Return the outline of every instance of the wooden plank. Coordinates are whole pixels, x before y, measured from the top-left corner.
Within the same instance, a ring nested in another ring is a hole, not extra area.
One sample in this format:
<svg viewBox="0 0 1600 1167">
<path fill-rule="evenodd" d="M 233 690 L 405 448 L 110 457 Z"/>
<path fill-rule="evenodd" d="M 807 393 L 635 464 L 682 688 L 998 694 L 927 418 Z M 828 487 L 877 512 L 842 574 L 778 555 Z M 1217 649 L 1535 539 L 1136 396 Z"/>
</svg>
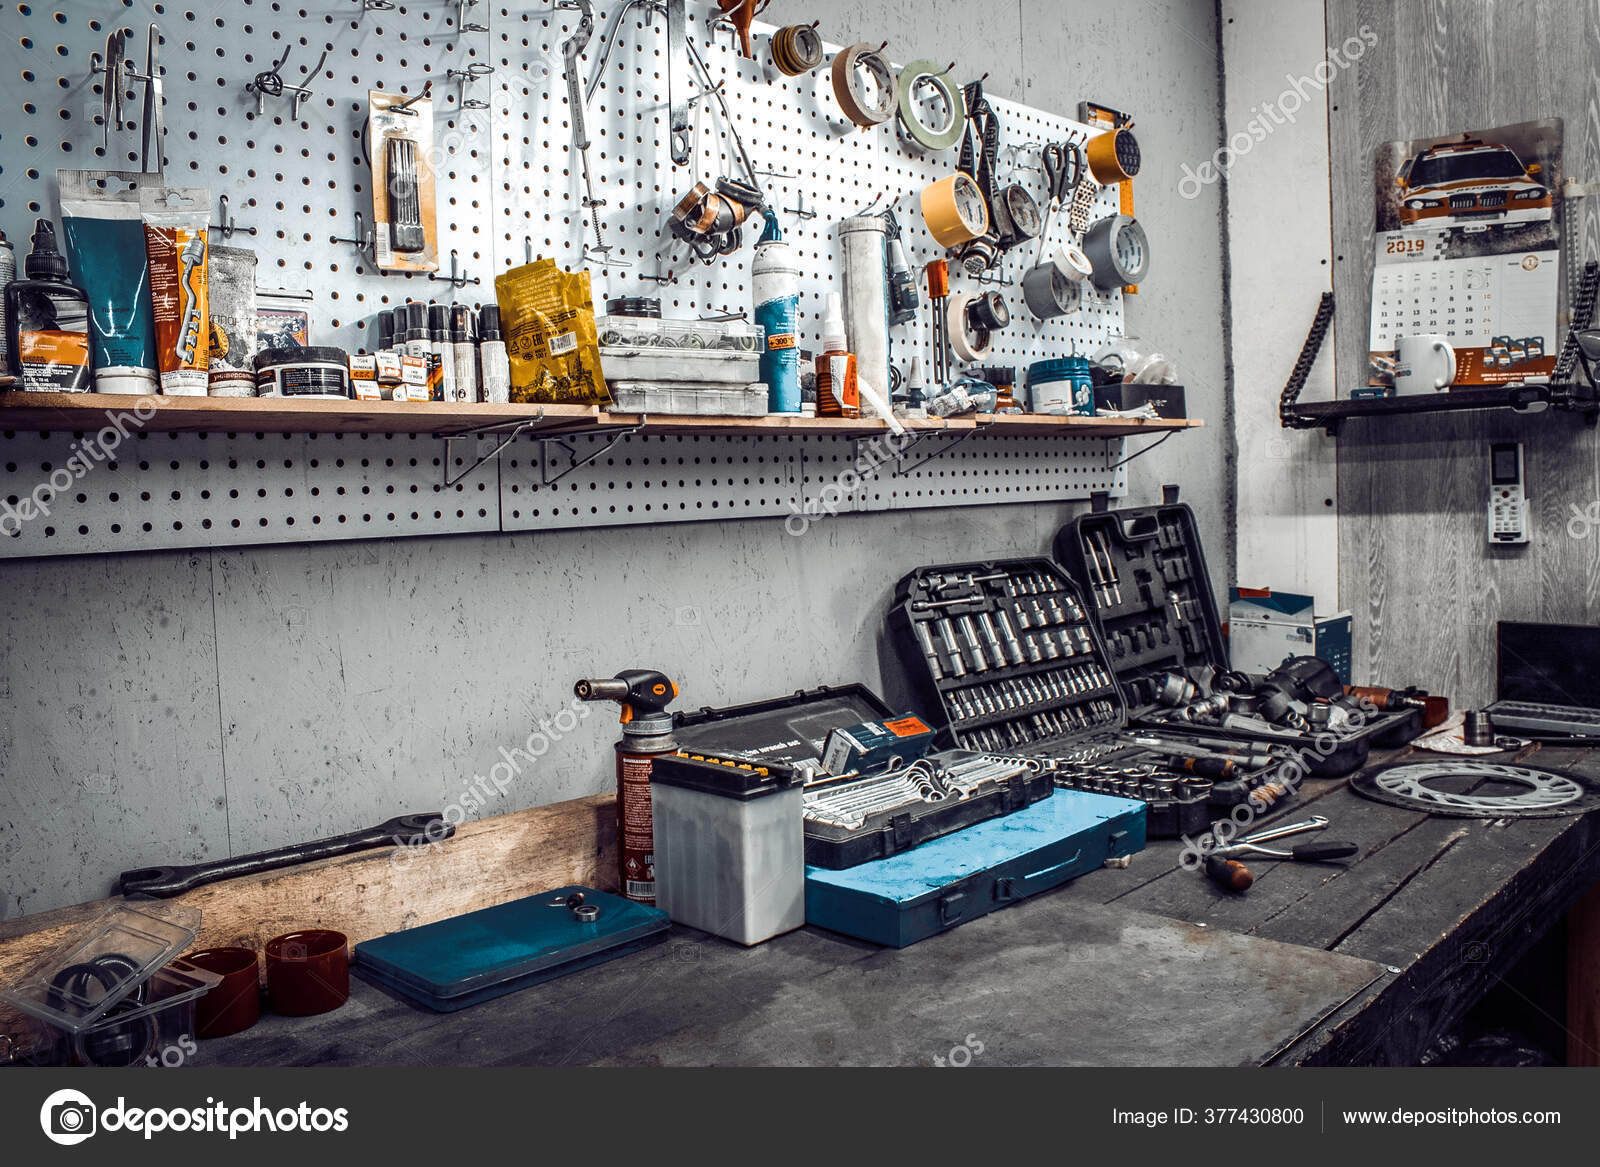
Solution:
<svg viewBox="0 0 1600 1167">
<path fill-rule="evenodd" d="M 395 433 L 446 433 L 505 423 L 529 422 L 544 430 L 594 424 L 600 415 L 594 406 L 562 405 L 463 405 L 441 402 L 383 402 L 268 398 L 146 397 L 123 395 L 10 392 L 0 395 L 0 430 L 96 431 L 110 424 L 107 413 L 123 415 L 129 431 L 172 432 Z M 141 421 L 153 404 L 154 413 Z"/>
<path fill-rule="evenodd" d="M 569 884 L 617 889 L 615 796 L 602 794 L 461 824 L 454 836 L 433 846 L 408 850 L 409 861 L 396 858 L 398 849 L 386 848 L 206 885 L 168 901 L 201 911 L 203 920 L 194 947 L 236 945 L 261 949 L 269 938 L 298 928 L 322 927 L 344 932 L 353 944 L 389 932 L 428 923 Z M 0 983 L 9 983 L 20 969 L 61 943 L 71 930 L 111 905 L 127 901 L 117 897 L 0 922 Z"/>
</svg>

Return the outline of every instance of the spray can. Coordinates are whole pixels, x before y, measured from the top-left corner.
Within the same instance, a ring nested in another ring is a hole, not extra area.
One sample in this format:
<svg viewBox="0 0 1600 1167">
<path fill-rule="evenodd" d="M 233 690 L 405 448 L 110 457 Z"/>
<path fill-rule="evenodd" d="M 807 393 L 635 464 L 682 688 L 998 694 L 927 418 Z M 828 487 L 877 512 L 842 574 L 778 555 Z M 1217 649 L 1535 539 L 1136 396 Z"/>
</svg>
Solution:
<svg viewBox="0 0 1600 1167">
<path fill-rule="evenodd" d="M 438 365 L 438 381 L 434 381 L 430 371 L 430 399 L 451 402 L 457 401 L 454 350 L 450 329 L 450 306 L 441 304 L 429 304 L 428 311 L 430 350 Z"/>
<path fill-rule="evenodd" d="M 493 404 L 505 404 L 509 402 L 510 376 L 508 353 L 501 334 L 501 324 L 498 304 L 489 304 L 479 310 L 479 345 L 484 401 Z"/>
<path fill-rule="evenodd" d="M 859 376 L 887 395 L 890 385 L 888 334 L 890 308 L 886 266 L 886 223 L 881 215 L 871 214 L 840 219 L 837 229 L 840 247 L 843 284 L 843 315 L 850 351 L 855 354 Z M 861 412 L 863 416 L 878 416 L 878 412 L 864 399 Z"/>
<path fill-rule="evenodd" d="M 798 414 L 802 410 L 796 342 L 799 267 L 792 249 L 783 241 L 776 214 L 766 209 L 766 226 L 758 242 L 752 267 L 755 322 L 764 328 L 766 341 L 761 357 L 760 372 L 769 390 L 769 413 Z"/>
<path fill-rule="evenodd" d="M 472 336 L 475 319 L 472 309 L 465 305 L 454 305 L 451 310 L 451 344 L 454 369 L 453 381 L 455 394 L 454 400 L 463 403 L 476 403 L 478 399 L 478 369 L 476 345 Z"/>
<path fill-rule="evenodd" d="M 847 351 L 839 294 L 828 293 L 823 332 L 823 352 L 816 357 L 817 417 L 857 418 L 861 415 L 854 355 Z"/>
<path fill-rule="evenodd" d="M 13 247 L 2 231 L 0 231 L 0 292 L 16 278 L 16 259 Z M 6 336 L 4 328 L 0 328 L 0 371 L 9 369 L 9 362 L 7 357 Z"/>
<path fill-rule="evenodd" d="M 623 736 L 616 744 L 619 886 L 626 899 L 649 905 L 655 904 L 653 824 L 650 778 L 655 757 L 676 751 L 672 715 L 666 709 L 679 693 L 676 685 L 662 673 L 652 670 L 624 670 L 611 679 L 581 679 L 574 685 L 575 696 L 584 701 L 614 700 L 620 704 Z"/>
</svg>

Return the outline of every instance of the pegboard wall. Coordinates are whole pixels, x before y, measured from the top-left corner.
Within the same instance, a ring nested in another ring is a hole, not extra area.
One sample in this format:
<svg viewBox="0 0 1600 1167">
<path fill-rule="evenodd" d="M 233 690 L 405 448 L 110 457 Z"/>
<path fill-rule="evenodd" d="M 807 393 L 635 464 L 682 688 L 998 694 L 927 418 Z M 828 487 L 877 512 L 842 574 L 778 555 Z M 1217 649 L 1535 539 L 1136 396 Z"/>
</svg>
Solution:
<svg viewBox="0 0 1600 1167">
<path fill-rule="evenodd" d="M 423 0 L 369 10 L 369 0 L 235 0 L 207 5 L 129 0 L 8 3 L 8 35 L 0 45 L 10 127 L 0 133 L 0 226 L 24 256 L 34 216 L 57 217 L 56 168 L 138 169 L 142 85 L 129 83 L 124 127 L 102 148 L 100 79 L 90 66 L 112 28 L 129 28 L 128 57 L 142 69 L 148 25 L 158 25 L 165 90 L 165 181 L 226 195 L 239 232 L 224 241 L 259 253 L 258 284 L 314 293 L 313 343 L 370 348 L 373 314 L 405 299 L 490 301 L 494 276 L 534 255 L 578 269 L 590 234 L 568 112 L 560 47 L 577 25 L 577 10 Z M 792 513 L 791 502 L 832 482 L 826 468 L 854 463 L 863 442 L 848 437 L 632 437 L 549 488 L 547 462 L 589 452 L 608 439 L 576 436 L 564 448 L 526 438 L 457 487 L 442 487 L 444 461 L 462 469 L 464 449 L 424 435 L 146 435 L 57 500 L 57 522 L 0 542 L 0 556 L 179 546 Z M 583 68 L 600 215 L 615 266 L 593 267 L 595 295 L 660 295 L 666 315 L 688 316 L 749 308 L 753 229 L 741 251 L 711 266 L 695 262 L 666 229 L 668 212 L 694 183 L 741 173 L 715 101 L 695 101 L 692 164 L 674 168 L 668 150 L 666 20 L 647 3 L 633 6 L 620 24 L 603 73 L 595 77 L 615 4 L 599 5 Z M 891 126 L 858 131 L 837 107 L 827 65 L 803 77 L 766 79 L 760 62 L 740 57 L 731 30 L 710 25 L 711 5 L 691 0 L 689 33 L 725 94 L 750 157 L 802 265 L 801 343 L 818 336 L 826 292 L 837 287 L 836 219 L 893 204 L 914 270 L 939 253 L 917 210 L 920 189 L 953 169 L 954 151 L 923 155 Z M 1122 493 L 1121 440 L 976 436 L 919 467 L 913 463 L 954 439 L 935 435 L 846 497 L 842 510 L 1086 497 L 1093 489 Z M 354 244 L 357 212 L 370 228 L 371 190 L 362 141 L 368 88 L 413 95 L 432 80 L 438 166 L 438 251 L 478 282 L 459 289 L 420 275 L 381 275 Z M 1014 309 L 988 360 L 1016 364 L 1072 352 L 1092 354 L 1123 332 L 1123 296 L 1087 290 L 1080 312 L 1040 325 L 1024 310 L 1016 282 L 1037 251 L 1032 244 L 1013 250 L 997 275 Z M 1036 145 L 1093 132 L 1070 120 L 991 97 L 1002 127 L 998 177 L 1044 192 Z M 71 452 L 72 435 L 20 435 L 7 438 L 2 498 L 26 494 Z M 723 473 L 692 479 L 652 464 L 677 497 L 645 503 L 626 496 L 632 473 L 671 446 Z M 245 85 L 289 49 L 282 78 L 312 91 L 293 120 L 289 95 L 267 98 L 263 117 Z M 895 364 L 930 354 L 928 313 L 891 331 Z M 1115 190 L 1103 190 L 1092 215 L 1116 211 Z M 749 476 L 746 460 L 779 457 L 787 458 Z M 559 504 L 589 492 L 607 502 Z M 771 28 L 756 25 L 758 59 Z M 701 89 L 694 73 L 672 83 Z"/>
</svg>

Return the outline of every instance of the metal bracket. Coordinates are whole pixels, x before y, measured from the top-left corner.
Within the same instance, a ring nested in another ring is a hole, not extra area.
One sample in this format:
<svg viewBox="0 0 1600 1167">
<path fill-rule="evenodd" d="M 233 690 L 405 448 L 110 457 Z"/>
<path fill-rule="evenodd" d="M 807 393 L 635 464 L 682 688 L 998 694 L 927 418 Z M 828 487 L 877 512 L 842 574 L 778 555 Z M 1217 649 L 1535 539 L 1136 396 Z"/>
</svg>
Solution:
<svg viewBox="0 0 1600 1167">
<path fill-rule="evenodd" d="M 468 23 L 466 18 L 469 10 L 477 5 L 478 0 L 457 0 L 457 33 L 485 33 L 489 31 L 488 27 L 477 23 Z"/>
<path fill-rule="evenodd" d="M 947 430 L 932 430 L 919 436 L 901 450 L 894 473 L 894 477 L 901 477 L 946 454 L 976 434 L 992 427 L 993 423 L 980 423 L 973 428 L 962 432 L 960 436 L 909 465 L 905 465 L 905 455 L 910 450 L 921 444 L 934 434 L 951 432 Z"/>
<path fill-rule="evenodd" d="M 330 243 L 354 245 L 365 260 L 376 265 L 371 253 L 374 242 L 374 232 L 365 228 L 362 211 L 354 211 L 355 231 L 355 238 L 347 238 L 330 236 Z M 249 228 L 250 233 L 255 234 L 254 228 Z"/>
<path fill-rule="evenodd" d="M 557 437 L 539 439 L 541 450 L 541 484 L 547 488 L 567 475 L 593 462 L 615 447 L 621 441 L 641 431 L 648 421 L 647 415 L 641 414 L 638 422 L 634 425 L 613 433 L 611 440 L 596 448 L 593 452 L 580 459 L 575 449 L 566 438 L 611 432 L 607 430 L 590 430 L 578 431 Z M 548 469 L 548 447 L 551 441 L 565 449 L 572 461 L 568 467 L 552 477 Z"/>
<path fill-rule="evenodd" d="M 510 422 L 493 423 L 452 434 L 442 434 L 446 451 L 444 471 L 444 487 L 449 488 L 464 480 L 487 462 L 497 459 L 520 435 L 543 421 L 545 412 L 542 405 L 537 415 L 531 418 Z M 481 437 L 500 432 L 506 433 L 505 438 L 490 452 L 479 457 L 467 469 L 452 479 L 449 473 L 451 442 L 458 440 Z"/>
</svg>

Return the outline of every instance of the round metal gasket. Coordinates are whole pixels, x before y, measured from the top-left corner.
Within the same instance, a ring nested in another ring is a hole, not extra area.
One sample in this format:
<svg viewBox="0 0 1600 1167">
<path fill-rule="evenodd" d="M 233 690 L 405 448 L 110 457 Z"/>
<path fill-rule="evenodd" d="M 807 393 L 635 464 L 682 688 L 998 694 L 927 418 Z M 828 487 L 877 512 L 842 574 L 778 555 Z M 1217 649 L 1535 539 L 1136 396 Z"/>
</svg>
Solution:
<svg viewBox="0 0 1600 1167">
<path fill-rule="evenodd" d="M 1545 768 L 1470 760 L 1444 760 L 1400 763 L 1363 772 L 1350 780 L 1351 789 L 1361 796 L 1396 806 L 1449 817 L 1549 817 L 1579 814 L 1600 806 L 1600 788 L 1584 779 Z M 1521 790 L 1507 795 L 1487 793 L 1456 793 L 1439 788 L 1436 783 L 1449 778 L 1486 780 L 1516 784 Z"/>
</svg>

